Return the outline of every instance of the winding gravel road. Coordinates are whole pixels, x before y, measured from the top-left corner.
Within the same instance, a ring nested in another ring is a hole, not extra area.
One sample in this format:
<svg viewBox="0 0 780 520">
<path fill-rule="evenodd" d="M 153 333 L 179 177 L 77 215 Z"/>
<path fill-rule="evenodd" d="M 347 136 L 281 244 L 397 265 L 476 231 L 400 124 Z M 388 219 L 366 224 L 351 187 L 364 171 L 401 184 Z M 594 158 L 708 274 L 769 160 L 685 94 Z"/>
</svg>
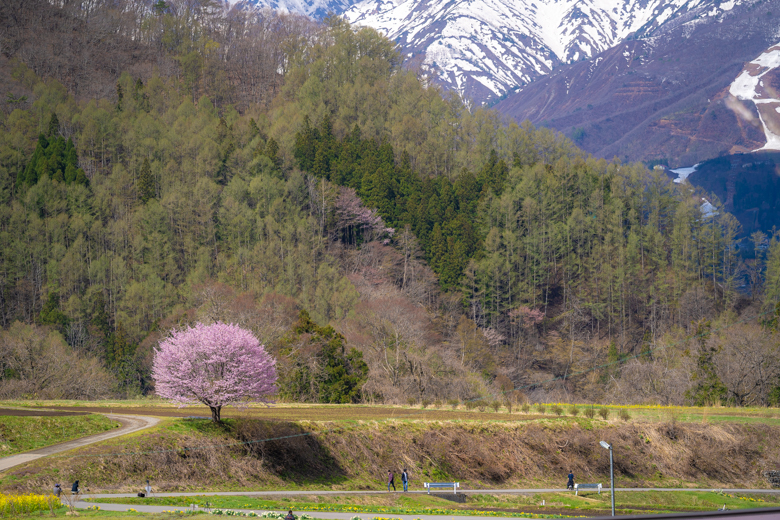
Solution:
<svg viewBox="0 0 780 520">
<path fill-rule="evenodd" d="M 138 431 L 153 426 L 159 422 L 159 418 L 144 416 L 134 416 L 126 415 L 104 414 L 108 418 L 115 420 L 121 424 L 119 428 L 42 448 L 0 459 L 0 473 L 18 465 L 50 455 L 81 447 Z"/>
</svg>

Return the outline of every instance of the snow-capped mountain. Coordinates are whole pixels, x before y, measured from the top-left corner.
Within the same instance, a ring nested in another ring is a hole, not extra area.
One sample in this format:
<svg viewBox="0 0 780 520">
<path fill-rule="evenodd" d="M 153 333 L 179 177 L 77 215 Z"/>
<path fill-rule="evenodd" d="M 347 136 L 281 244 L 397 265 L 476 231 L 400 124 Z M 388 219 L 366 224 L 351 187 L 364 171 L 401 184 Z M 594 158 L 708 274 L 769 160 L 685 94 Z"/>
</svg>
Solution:
<svg viewBox="0 0 780 520">
<path fill-rule="evenodd" d="M 624 41 L 590 59 L 562 66 L 498 103 L 495 109 L 519 122 L 526 120 L 553 128 L 569 136 L 579 147 L 596 156 L 608 158 L 617 157 L 627 161 L 650 161 L 671 166 L 687 166 L 715 157 L 751 152 L 758 149 L 780 150 L 780 28 L 777 15 L 780 11 L 780 0 L 748 1 L 727 11 L 712 9 L 670 21 L 640 38 Z"/>
<path fill-rule="evenodd" d="M 353 24 L 373 27 L 397 42 L 402 52 L 409 58 L 418 57 L 444 86 L 478 102 L 496 99 L 550 73 L 559 66 L 588 59 L 624 41 L 682 25 L 694 26 L 713 20 L 723 13 L 751 0 L 350 0 L 224 0 L 240 8 L 269 8 L 321 18 L 331 13 L 343 16 Z"/>
<path fill-rule="evenodd" d="M 332 13 L 339 15 L 343 13 L 357 2 L 355 0 L 224 0 L 229 4 L 241 9 L 253 8 L 258 9 L 268 8 L 284 12 L 306 15 L 316 19 L 321 19 Z"/>
<path fill-rule="evenodd" d="M 424 53 L 424 64 L 437 73 L 441 82 L 475 100 L 481 101 L 496 97 L 549 73 L 558 65 L 586 59 L 612 47 L 630 37 L 638 37 L 673 21 L 683 23 L 714 16 L 733 8 L 744 0 L 447 0 L 361 0 L 343 13 L 352 24 L 372 26 L 397 42 L 407 55 Z"/>
</svg>

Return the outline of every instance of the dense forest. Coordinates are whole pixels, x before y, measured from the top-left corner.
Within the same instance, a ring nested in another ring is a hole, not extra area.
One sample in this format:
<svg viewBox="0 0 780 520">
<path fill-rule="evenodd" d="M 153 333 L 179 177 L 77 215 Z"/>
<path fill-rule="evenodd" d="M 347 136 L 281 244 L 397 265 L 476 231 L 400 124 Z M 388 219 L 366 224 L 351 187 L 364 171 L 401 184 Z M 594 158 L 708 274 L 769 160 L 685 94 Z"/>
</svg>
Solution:
<svg viewBox="0 0 780 520">
<path fill-rule="evenodd" d="M 739 223 L 712 197 L 640 165 L 592 159 L 550 129 L 514 124 L 439 89 L 412 63 L 405 63 L 392 43 L 374 31 L 331 18 L 321 22 L 270 12 L 227 11 L 209 0 L 15 1 L 1 5 L 0 87 L 5 90 L 0 125 L 0 396 L 85 397 L 152 393 L 149 371 L 152 348 L 172 328 L 196 321 L 228 320 L 251 328 L 278 359 L 283 399 L 330 402 L 489 399 L 686 403 L 776 404 L 780 395 L 780 359 L 777 324 L 780 295 L 780 239 L 761 235 L 741 237 Z"/>
</svg>

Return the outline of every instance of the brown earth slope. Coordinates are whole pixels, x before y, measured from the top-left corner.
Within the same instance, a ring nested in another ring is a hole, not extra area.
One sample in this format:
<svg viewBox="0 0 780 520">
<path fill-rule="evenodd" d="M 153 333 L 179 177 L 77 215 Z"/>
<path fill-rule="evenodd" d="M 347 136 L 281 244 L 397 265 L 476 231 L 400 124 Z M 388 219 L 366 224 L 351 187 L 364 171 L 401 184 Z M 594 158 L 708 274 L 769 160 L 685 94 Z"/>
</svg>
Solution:
<svg viewBox="0 0 780 520">
<path fill-rule="evenodd" d="M 78 478 L 95 493 L 101 490 L 132 490 L 146 478 L 154 479 L 159 490 L 309 487 L 319 489 L 379 489 L 387 469 L 409 468 L 413 481 L 456 479 L 468 489 L 558 485 L 570 468 L 584 481 L 603 481 L 609 477 L 609 454 L 597 444 L 602 439 L 614 445 L 616 477 L 622 487 L 686 485 L 721 487 L 768 487 L 761 473 L 780 467 L 780 448 L 776 442 L 780 428 L 762 425 L 655 423 L 622 423 L 581 420 L 575 422 L 551 420 L 539 423 L 474 423 L 406 421 L 356 423 L 346 427 L 329 423 L 272 423 L 254 420 L 238 420 L 221 429 L 205 421 L 176 421 L 144 435 L 81 450 L 77 455 L 37 461 L 8 472 L 0 482 L 1 488 L 28 491 L 49 487 L 56 481 L 68 481 Z"/>
</svg>

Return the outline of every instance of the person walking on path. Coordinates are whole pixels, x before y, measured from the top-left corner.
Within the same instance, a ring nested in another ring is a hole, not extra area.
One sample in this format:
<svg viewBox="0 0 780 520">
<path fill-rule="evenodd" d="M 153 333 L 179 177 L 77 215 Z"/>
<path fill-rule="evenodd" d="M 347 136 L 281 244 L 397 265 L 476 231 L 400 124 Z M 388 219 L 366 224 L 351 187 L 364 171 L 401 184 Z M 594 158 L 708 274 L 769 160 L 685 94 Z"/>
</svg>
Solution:
<svg viewBox="0 0 780 520">
<path fill-rule="evenodd" d="M 406 468 L 404 468 L 402 472 L 401 477 L 404 492 L 408 492 L 408 482 L 409 478 L 408 477 L 408 473 Z"/>
<path fill-rule="evenodd" d="M 73 483 L 71 493 L 72 495 L 76 495 L 79 494 L 79 480 L 77 480 Z"/>
<path fill-rule="evenodd" d="M 151 496 L 152 490 L 150 483 L 150 482 L 147 478 L 146 483 L 146 488 L 145 486 L 146 496 L 149 497 Z"/>
<path fill-rule="evenodd" d="M 393 470 L 388 470 L 388 479 L 387 483 L 388 491 L 389 493 L 391 485 L 393 487 L 393 491 L 397 491 L 394 482 L 394 475 L 392 471 Z"/>
<path fill-rule="evenodd" d="M 574 476 L 572 471 L 570 469 L 568 476 L 567 490 L 573 490 L 574 488 Z"/>
</svg>

